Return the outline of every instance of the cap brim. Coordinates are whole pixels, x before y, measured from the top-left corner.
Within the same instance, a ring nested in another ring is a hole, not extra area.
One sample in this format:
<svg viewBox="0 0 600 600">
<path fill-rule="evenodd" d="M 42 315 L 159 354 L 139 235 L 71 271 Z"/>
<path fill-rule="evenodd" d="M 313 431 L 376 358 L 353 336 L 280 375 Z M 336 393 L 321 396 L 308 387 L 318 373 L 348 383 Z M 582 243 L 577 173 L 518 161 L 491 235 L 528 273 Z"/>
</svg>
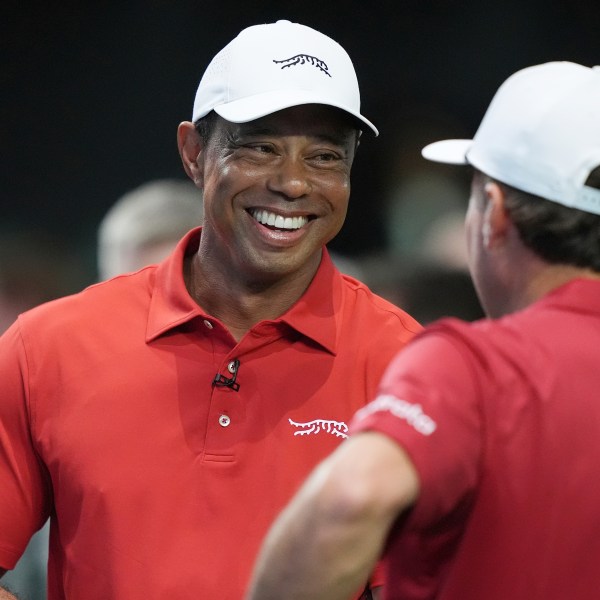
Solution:
<svg viewBox="0 0 600 600">
<path fill-rule="evenodd" d="M 468 151 L 472 145 L 473 140 L 459 139 L 452 139 L 448 140 L 444 140 L 432 143 L 422 149 L 422 156 L 427 159 L 432 161 L 450 164 L 469 164 L 466 156 Z"/>
<path fill-rule="evenodd" d="M 245 123 L 287 108 L 307 104 L 322 104 L 335 107 L 348 113 L 367 126 L 377 136 L 379 132 L 373 124 L 359 113 L 345 106 L 324 99 L 313 93 L 302 90 L 277 90 L 251 96 L 214 107 L 215 111 L 224 119 L 236 123 Z"/>
</svg>

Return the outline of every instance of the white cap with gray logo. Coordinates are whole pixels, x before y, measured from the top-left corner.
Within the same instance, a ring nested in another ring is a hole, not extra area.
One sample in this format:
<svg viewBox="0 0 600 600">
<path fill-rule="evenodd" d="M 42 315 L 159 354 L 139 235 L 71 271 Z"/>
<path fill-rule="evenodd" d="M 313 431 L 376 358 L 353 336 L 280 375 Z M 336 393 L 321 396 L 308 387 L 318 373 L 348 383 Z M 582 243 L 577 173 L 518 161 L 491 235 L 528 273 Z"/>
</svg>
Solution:
<svg viewBox="0 0 600 600">
<path fill-rule="evenodd" d="M 445 140 L 428 145 L 421 152 L 429 160 L 454 164 L 470 164 L 492 178 L 521 190 L 567 206 L 600 215 L 600 190 L 585 185 L 586 180 L 592 170 L 600 165 L 600 67 L 589 68 L 574 62 L 551 62 L 522 69 L 511 76 L 498 89 L 487 110 L 473 140 Z"/>
<path fill-rule="evenodd" d="M 367 126 L 377 135 L 378 131 L 370 121 L 360 114 L 360 96 L 357 78 L 352 62 L 346 51 L 335 40 L 309 27 L 281 19 L 275 23 L 252 26 L 243 30 L 212 59 L 201 80 L 196 94 L 193 111 L 194 122 L 206 115 L 213 110 L 226 120 L 237 123 L 248 122 L 289 107 L 312 103 L 329 105 L 345 111 Z"/>
</svg>

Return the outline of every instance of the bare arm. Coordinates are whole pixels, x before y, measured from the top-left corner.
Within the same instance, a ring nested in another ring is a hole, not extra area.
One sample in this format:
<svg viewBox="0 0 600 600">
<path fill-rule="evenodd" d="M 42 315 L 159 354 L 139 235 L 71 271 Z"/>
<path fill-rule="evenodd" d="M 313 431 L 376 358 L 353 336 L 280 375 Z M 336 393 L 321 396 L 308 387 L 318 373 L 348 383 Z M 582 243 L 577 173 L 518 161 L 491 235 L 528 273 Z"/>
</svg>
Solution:
<svg viewBox="0 0 600 600">
<path fill-rule="evenodd" d="M 377 433 L 366 432 L 349 439 L 315 469 L 296 496 L 275 522 L 265 540 L 256 564 L 247 600 L 279 600 L 284 597 L 288 600 L 344 600 L 352 597 L 367 579 L 381 553 L 390 528 L 398 515 L 417 499 L 419 485 L 416 472 L 405 452 L 389 438 Z"/>
</svg>

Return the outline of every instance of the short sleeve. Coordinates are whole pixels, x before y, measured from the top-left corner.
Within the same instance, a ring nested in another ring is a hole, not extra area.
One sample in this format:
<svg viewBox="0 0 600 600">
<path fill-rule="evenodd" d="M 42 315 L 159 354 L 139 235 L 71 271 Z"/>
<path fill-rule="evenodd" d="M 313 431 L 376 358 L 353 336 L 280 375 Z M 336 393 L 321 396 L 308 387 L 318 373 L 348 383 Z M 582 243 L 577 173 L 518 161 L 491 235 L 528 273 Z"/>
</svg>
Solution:
<svg viewBox="0 0 600 600">
<path fill-rule="evenodd" d="M 421 334 L 395 357 L 384 374 L 375 399 L 356 414 L 351 426 L 351 432 L 374 430 L 389 436 L 402 446 L 412 460 L 420 478 L 420 496 L 411 514 L 410 523 L 417 527 L 427 527 L 451 513 L 473 491 L 478 479 L 482 446 L 482 430 L 478 378 L 475 371 L 476 363 L 469 348 L 450 333 L 437 329 Z"/>
<path fill-rule="evenodd" d="M 0 566 L 6 569 L 12 569 L 20 557 L 33 533 L 40 528 L 47 517 L 47 513 L 44 497 L 46 488 L 43 468 L 33 447 L 27 399 L 26 356 L 19 331 L 19 326 L 16 322 L 0 339 L 0 512 Z"/>
</svg>

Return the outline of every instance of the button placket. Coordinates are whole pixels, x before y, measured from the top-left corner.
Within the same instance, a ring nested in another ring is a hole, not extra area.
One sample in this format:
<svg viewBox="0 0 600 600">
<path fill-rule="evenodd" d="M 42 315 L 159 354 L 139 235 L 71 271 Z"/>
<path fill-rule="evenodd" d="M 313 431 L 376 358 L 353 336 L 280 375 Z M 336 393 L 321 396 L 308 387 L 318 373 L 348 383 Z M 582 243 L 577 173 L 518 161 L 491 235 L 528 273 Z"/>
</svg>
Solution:
<svg viewBox="0 0 600 600">
<path fill-rule="evenodd" d="M 233 376 L 229 378 L 219 372 L 218 371 L 213 380 L 213 386 L 220 387 L 227 387 L 237 392 L 240 388 L 240 384 L 236 382 L 237 377 L 237 373 L 239 368 L 240 363 L 238 359 L 234 359 L 227 364 L 227 371 Z"/>
<path fill-rule="evenodd" d="M 241 387 L 237 380 L 239 373 L 245 371 L 240 365 L 237 348 L 230 348 L 228 353 L 220 356 L 218 363 L 218 370 L 212 382 L 213 391 L 209 413 L 208 429 L 205 441 L 205 455 L 207 460 L 230 461 L 235 457 L 238 439 L 244 433 L 245 411 L 242 400 L 237 393 Z M 216 330 L 218 325 L 214 324 Z"/>
</svg>

